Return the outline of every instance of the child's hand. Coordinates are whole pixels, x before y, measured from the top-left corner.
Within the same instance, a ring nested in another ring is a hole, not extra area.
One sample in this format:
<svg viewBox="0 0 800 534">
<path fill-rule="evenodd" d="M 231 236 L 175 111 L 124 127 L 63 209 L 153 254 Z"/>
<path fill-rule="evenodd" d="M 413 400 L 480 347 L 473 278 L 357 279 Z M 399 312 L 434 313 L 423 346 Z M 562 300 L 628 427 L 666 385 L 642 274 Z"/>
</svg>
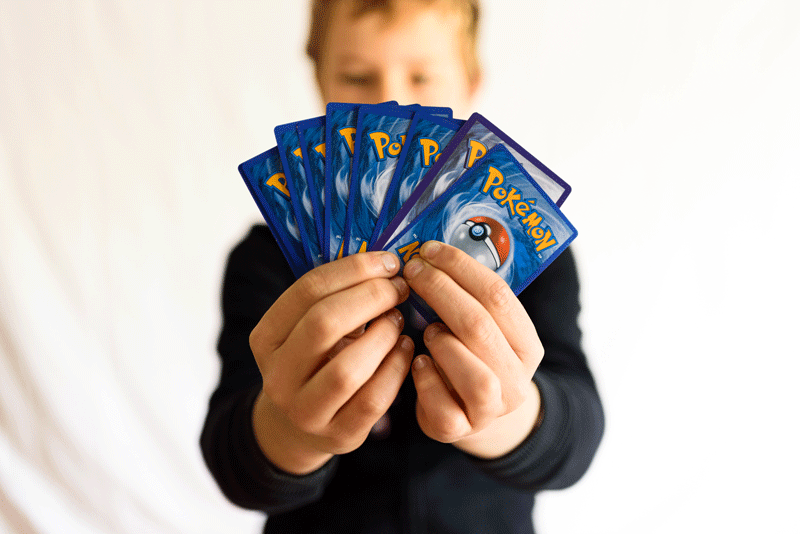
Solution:
<svg viewBox="0 0 800 534">
<path fill-rule="evenodd" d="M 404 319 L 395 307 L 407 298 L 409 292 L 407 283 L 396 275 L 400 263 L 392 253 L 369 252 L 351 256 L 319 267 L 306 274 L 285 291 L 263 317 L 250 336 L 250 345 L 263 379 L 263 386 L 253 409 L 253 425 L 258 442 L 265 454 L 277 467 L 294 474 L 308 473 L 324 464 L 332 455 L 352 451 L 363 443 L 372 427 L 389 408 L 409 370 L 414 344 L 405 336 L 400 336 Z M 362 326 L 371 321 L 370 325 L 362 333 Z"/>
<path fill-rule="evenodd" d="M 420 257 L 405 264 L 404 275 L 412 289 L 432 307 L 445 324 L 435 323 L 427 327 L 424 339 L 432 358 L 421 354 L 415 359 L 412 372 L 418 396 L 416 413 L 421 429 L 432 439 L 453 444 L 466 451 L 482 457 L 497 457 L 511 450 L 529 434 L 539 413 L 539 394 L 531 379 L 543 356 L 544 350 L 529 316 L 504 280 L 459 249 L 437 242 L 428 242 L 422 246 Z"/>
</svg>

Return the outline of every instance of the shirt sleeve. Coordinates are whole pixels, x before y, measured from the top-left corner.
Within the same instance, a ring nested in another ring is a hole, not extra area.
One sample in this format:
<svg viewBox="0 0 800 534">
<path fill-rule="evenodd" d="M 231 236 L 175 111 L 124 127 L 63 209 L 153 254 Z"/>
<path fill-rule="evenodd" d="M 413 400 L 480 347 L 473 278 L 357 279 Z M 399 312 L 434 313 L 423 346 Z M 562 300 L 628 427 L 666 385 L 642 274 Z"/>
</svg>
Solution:
<svg viewBox="0 0 800 534">
<path fill-rule="evenodd" d="M 217 347 L 222 366 L 219 384 L 211 398 L 200 442 L 205 462 L 222 491 L 231 502 L 245 508 L 263 510 L 269 514 L 289 510 L 319 499 L 336 468 L 337 457 L 309 475 L 298 476 L 283 472 L 269 462 L 258 445 L 252 428 L 252 408 L 261 387 L 261 376 L 249 346 L 249 335 L 265 312 L 295 279 L 267 226 L 260 225 L 253 228 L 249 234 L 230 254 L 224 278 L 222 300 L 223 324 Z"/>
<path fill-rule="evenodd" d="M 524 490 L 558 489 L 567 487 L 578 481 L 588 468 L 600 443 L 604 429 L 604 415 L 598 392 L 581 345 L 581 333 L 578 325 L 579 303 L 579 284 L 574 258 L 568 248 L 520 294 L 519 298 L 529 314 L 545 349 L 544 357 L 533 378 L 540 392 L 543 412 L 540 424 L 517 448 L 501 458 L 487 460 L 469 456 L 474 464 L 489 476 L 507 485 Z"/>
</svg>

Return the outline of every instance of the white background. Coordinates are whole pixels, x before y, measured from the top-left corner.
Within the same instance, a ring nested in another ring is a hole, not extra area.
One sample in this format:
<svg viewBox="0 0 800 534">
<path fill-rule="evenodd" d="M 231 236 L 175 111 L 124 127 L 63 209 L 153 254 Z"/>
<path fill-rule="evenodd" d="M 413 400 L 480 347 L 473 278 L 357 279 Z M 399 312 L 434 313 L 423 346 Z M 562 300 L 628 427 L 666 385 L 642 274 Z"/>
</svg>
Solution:
<svg viewBox="0 0 800 534">
<path fill-rule="evenodd" d="M 226 253 L 259 216 L 235 166 L 274 144 L 273 126 L 320 114 L 309 65 L 303 55 L 308 8 L 302 2 L 122 1 L 31 2 L 4 0 L 0 6 L 0 532 L 259 532 L 264 516 L 238 510 L 223 499 L 201 462 L 197 439 L 219 368 L 214 348 L 219 322 L 219 290 Z M 583 284 L 585 342 L 608 415 L 605 439 L 589 473 L 572 489 L 541 494 L 535 513 L 537 528 L 546 533 L 799 532 L 800 520 L 791 512 L 800 497 L 796 401 L 798 297 L 796 200 L 800 197 L 800 7 L 790 0 L 486 1 L 481 50 L 488 75 L 478 109 L 574 186 L 564 209 L 581 233 L 574 245 Z"/>
</svg>

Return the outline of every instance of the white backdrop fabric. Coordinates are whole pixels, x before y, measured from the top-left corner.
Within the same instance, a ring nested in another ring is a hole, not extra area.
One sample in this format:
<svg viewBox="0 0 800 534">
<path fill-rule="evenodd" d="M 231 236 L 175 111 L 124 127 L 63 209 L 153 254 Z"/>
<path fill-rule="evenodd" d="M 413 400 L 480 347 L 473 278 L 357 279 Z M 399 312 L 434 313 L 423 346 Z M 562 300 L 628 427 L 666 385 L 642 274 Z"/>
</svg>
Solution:
<svg viewBox="0 0 800 534">
<path fill-rule="evenodd" d="M 229 505 L 205 469 L 197 443 L 208 399 L 218 375 L 219 286 L 227 252 L 259 215 L 236 171 L 237 164 L 274 145 L 273 126 L 319 114 L 320 106 L 303 53 L 308 7 L 291 2 L 131 1 L 7 2 L 0 4 L 0 532 L 153 533 L 259 532 L 265 516 Z M 800 524 L 790 512 L 798 497 L 795 377 L 799 372 L 796 333 L 798 292 L 795 201 L 799 196 L 800 10 L 792 1 L 487 1 L 481 50 L 488 73 L 478 109 L 574 186 L 564 209 L 581 233 L 574 245 L 582 278 L 586 345 L 606 405 L 606 437 L 591 470 L 575 488 L 541 495 L 535 516 L 541 532 L 797 532 Z"/>
</svg>

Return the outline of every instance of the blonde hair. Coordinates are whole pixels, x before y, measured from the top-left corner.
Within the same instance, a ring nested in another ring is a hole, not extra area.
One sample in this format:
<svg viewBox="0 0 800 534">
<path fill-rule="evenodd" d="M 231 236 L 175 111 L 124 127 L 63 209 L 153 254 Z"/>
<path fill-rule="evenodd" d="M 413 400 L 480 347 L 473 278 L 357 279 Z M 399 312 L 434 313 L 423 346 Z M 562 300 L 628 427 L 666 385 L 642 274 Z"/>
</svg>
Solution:
<svg viewBox="0 0 800 534">
<path fill-rule="evenodd" d="M 436 4 L 447 4 L 451 10 L 458 13 L 461 17 L 464 40 L 462 44 L 462 48 L 468 80 L 475 83 L 480 75 L 480 66 L 477 49 L 479 15 L 480 11 L 479 0 L 415 0 L 429 6 Z M 319 73 L 321 57 L 321 49 L 324 45 L 335 4 L 341 0 L 312 0 L 310 29 L 306 52 L 314 63 L 316 72 Z M 369 12 L 378 10 L 384 12 L 389 19 L 394 16 L 402 0 L 353 0 L 352 18 L 357 18 Z"/>
</svg>

